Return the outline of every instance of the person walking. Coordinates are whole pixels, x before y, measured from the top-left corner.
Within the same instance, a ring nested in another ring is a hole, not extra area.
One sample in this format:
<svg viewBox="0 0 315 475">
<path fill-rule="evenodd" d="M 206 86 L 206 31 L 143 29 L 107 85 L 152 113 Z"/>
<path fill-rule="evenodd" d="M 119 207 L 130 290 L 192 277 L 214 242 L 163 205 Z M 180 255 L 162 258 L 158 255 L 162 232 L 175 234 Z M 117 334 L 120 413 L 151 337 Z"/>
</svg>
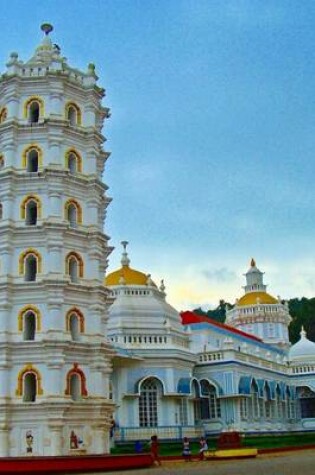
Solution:
<svg viewBox="0 0 315 475">
<path fill-rule="evenodd" d="M 183 442 L 183 449 L 182 454 L 185 461 L 191 461 L 191 456 L 190 443 L 187 437 L 184 437 Z"/>
<path fill-rule="evenodd" d="M 151 438 L 150 444 L 152 459 L 153 457 L 153 462 L 157 462 L 157 463 L 160 467 L 161 463 L 159 453 L 159 443 L 157 435 L 152 435 Z"/>
<path fill-rule="evenodd" d="M 205 460 L 204 452 L 208 450 L 208 445 L 206 439 L 203 437 L 201 437 L 199 443 L 200 444 L 199 457 L 200 460 Z"/>
</svg>

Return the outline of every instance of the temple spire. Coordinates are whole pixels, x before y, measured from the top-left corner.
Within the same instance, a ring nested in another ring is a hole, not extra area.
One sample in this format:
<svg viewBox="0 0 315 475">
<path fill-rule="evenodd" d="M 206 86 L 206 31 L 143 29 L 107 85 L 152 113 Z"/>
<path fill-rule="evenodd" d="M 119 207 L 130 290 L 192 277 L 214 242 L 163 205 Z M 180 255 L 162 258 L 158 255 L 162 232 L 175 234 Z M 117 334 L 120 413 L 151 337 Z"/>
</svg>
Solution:
<svg viewBox="0 0 315 475">
<path fill-rule="evenodd" d="M 255 259 L 253 257 L 250 262 L 250 267 L 246 274 L 245 273 L 246 280 L 245 293 L 252 292 L 266 292 L 266 286 L 263 281 L 263 272 L 262 272 L 257 268 Z"/>
<path fill-rule="evenodd" d="M 126 266 L 129 267 L 130 261 L 126 248 L 129 243 L 128 241 L 121 241 L 121 243 L 123 247 L 123 251 L 121 261 L 122 266 Z"/>
<path fill-rule="evenodd" d="M 51 39 L 50 34 L 54 29 L 52 25 L 48 23 L 43 23 L 40 28 L 44 33 L 44 37 L 39 45 L 36 49 L 34 54 L 31 58 L 26 64 L 41 64 L 45 63 L 47 66 L 54 62 L 55 63 L 61 62 L 60 53 L 60 49 L 57 45 L 53 44 Z"/>
<path fill-rule="evenodd" d="M 52 25 L 48 23 L 44 23 L 41 25 L 41 29 L 45 34 L 47 37 L 53 30 L 54 29 Z"/>
</svg>

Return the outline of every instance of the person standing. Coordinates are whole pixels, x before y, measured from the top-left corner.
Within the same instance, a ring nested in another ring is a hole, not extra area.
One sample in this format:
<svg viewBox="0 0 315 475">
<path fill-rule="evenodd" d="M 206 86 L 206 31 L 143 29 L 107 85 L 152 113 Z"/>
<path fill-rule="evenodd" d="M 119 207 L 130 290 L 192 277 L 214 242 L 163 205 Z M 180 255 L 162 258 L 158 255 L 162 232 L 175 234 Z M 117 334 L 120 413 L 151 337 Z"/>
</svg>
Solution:
<svg viewBox="0 0 315 475">
<path fill-rule="evenodd" d="M 153 435 L 152 437 L 151 435 L 151 440 L 150 444 L 151 448 L 151 454 L 154 462 L 157 462 L 158 465 L 161 465 L 160 457 L 159 456 L 159 443 L 157 435 Z"/>
<path fill-rule="evenodd" d="M 183 442 L 183 449 L 182 454 L 186 462 L 187 461 L 191 461 L 191 456 L 190 443 L 187 437 L 184 437 Z"/>
<path fill-rule="evenodd" d="M 205 460 L 204 452 L 208 450 L 208 445 L 206 439 L 203 437 L 201 437 L 200 440 L 199 445 L 200 443 L 199 458 L 201 460 Z"/>
</svg>

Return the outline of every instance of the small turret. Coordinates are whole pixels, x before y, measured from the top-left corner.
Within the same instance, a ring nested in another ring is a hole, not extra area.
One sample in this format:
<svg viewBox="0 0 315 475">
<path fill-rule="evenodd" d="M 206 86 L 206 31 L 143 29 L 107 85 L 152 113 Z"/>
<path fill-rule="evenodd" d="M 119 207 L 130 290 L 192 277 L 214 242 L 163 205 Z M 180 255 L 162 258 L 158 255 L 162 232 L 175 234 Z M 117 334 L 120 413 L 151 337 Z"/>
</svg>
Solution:
<svg viewBox="0 0 315 475">
<path fill-rule="evenodd" d="M 250 267 L 246 274 L 245 273 L 246 281 L 246 286 L 244 287 L 245 293 L 251 292 L 255 292 L 259 291 L 262 292 L 266 292 L 267 285 L 266 287 L 263 282 L 263 275 L 264 273 L 259 270 L 256 266 L 256 261 L 252 258 L 250 263 Z"/>
<path fill-rule="evenodd" d="M 121 243 L 123 247 L 123 251 L 121 261 L 122 266 L 126 266 L 129 267 L 130 263 L 130 260 L 128 256 L 126 248 L 129 243 L 128 241 L 121 241 Z"/>
<path fill-rule="evenodd" d="M 288 306 L 282 303 L 280 297 L 276 298 L 266 292 L 266 286 L 263 281 L 263 275 L 265 274 L 258 269 L 254 257 L 250 262 L 250 267 L 245 275 L 246 279 L 246 285 L 244 286 L 245 294 L 236 300 L 234 308 L 226 310 L 226 322 L 230 325 L 235 327 L 243 331 L 253 334 L 261 339 L 265 342 L 277 345 L 281 347 L 288 347 L 289 343 L 288 332 L 288 326 L 291 320 Z"/>
</svg>

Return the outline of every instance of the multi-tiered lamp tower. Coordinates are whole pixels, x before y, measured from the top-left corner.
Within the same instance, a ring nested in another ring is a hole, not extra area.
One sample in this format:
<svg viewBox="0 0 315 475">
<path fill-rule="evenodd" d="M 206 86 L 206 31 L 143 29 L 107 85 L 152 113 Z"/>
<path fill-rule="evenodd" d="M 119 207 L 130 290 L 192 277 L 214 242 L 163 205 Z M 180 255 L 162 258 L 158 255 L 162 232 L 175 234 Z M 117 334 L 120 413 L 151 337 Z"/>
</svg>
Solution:
<svg viewBox="0 0 315 475">
<path fill-rule="evenodd" d="M 110 200 L 106 196 L 106 186 L 102 181 L 102 174 L 108 154 L 101 148 L 104 138 L 101 133 L 103 121 L 108 115 L 108 109 L 101 105 L 104 90 L 98 87 L 94 65 L 90 64 L 86 73 L 70 67 L 57 46 L 50 39 L 51 25 L 42 25 L 44 37 L 31 59 L 25 63 L 19 60 L 17 53 L 11 53 L 6 72 L 0 77 L 0 456 L 39 455 L 65 455 L 77 450 L 89 453 L 103 453 L 108 451 L 108 436 L 113 409 L 109 394 L 112 350 L 106 339 L 107 308 L 109 300 L 103 279 L 109 253 L 108 238 L 103 232 L 105 210 Z"/>
<path fill-rule="evenodd" d="M 288 327 L 291 320 L 287 303 L 282 303 L 280 297 L 276 298 L 266 292 L 267 288 L 263 281 L 263 273 L 257 268 L 255 260 L 251 259 L 250 267 L 245 275 L 246 279 L 246 284 L 244 287 L 245 293 L 241 298 L 236 301 L 235 305 L 232 309 L 227 311 L 226 317 L 226 321 L 229 325 L 261 338 L 265 342 L 272 345 L 276 345 L 282 348 L 289 348 L 289 338 Z"/>
</svg>

